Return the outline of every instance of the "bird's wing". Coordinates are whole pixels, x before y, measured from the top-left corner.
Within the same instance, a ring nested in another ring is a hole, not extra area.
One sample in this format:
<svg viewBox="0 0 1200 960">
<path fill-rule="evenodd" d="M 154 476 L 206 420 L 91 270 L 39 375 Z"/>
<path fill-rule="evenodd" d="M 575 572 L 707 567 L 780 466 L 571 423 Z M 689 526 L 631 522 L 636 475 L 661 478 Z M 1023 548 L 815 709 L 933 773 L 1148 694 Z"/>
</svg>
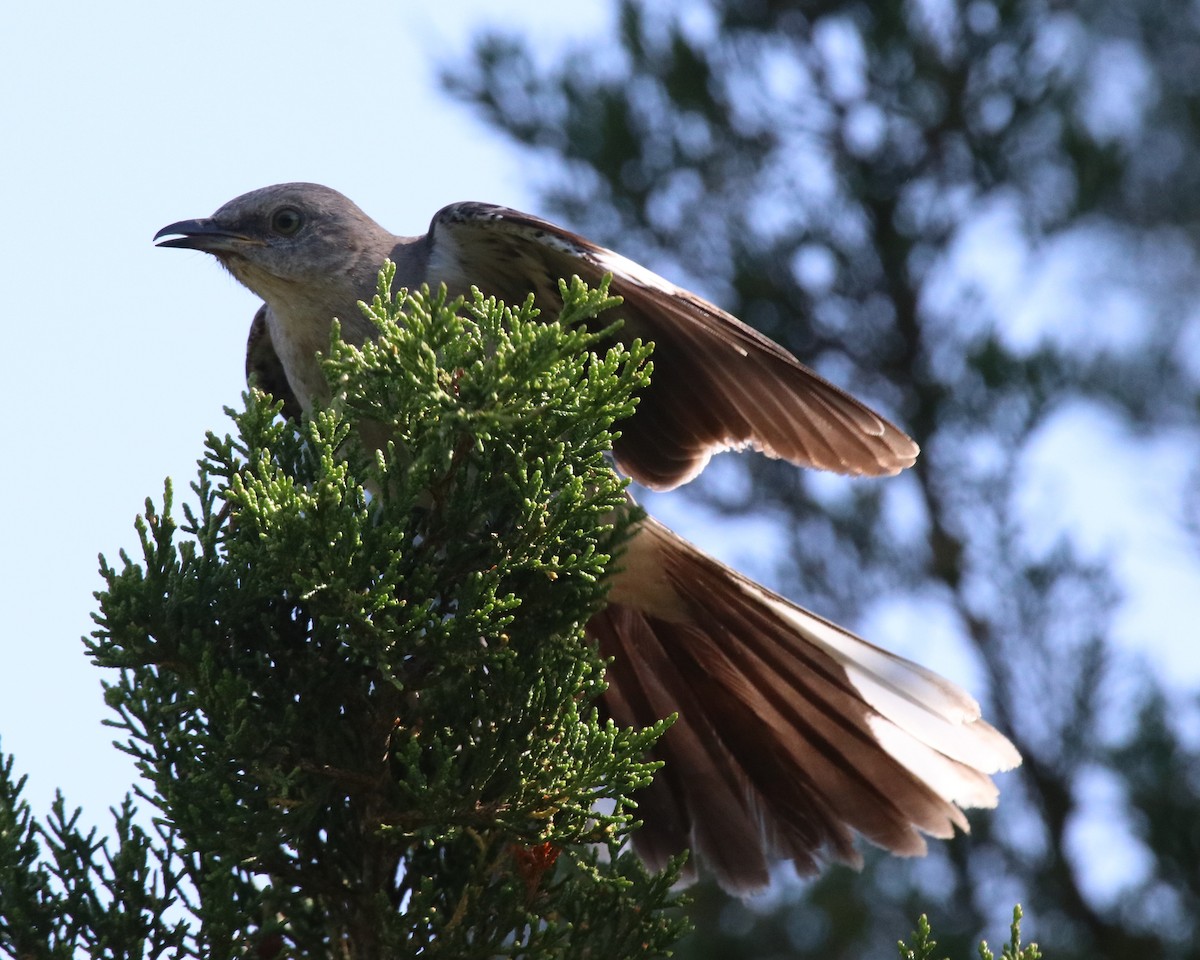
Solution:
<svg viewBox="0 0 1200 960">
<path fill-rule="evenodd" d="M 654 341 L 654 374 L 634 416 L 624 423 L 615 451 L 619 466 L 637 481 L 656 489 L 669 489 L 693 479 L 716 451 L 749 447 L 793 463 L 851 475 L 892 475 L 913 464 L 920 448 L 903 432 L 859 401 L 810 370 L 779 345 L 712 304 L 676 286 L 630 260 L 538 218 L 503 207 L 471 202 L 448 205 L 434 217 L 429 236 L 427 273 L 430 283 L 445 282 L 454 290 L 473 284 L 510 302 L 520 303 L 532 290 L 544 310 L 558 303 L 558 279 L 576 275 L 592 286 L 611 273 L 611 292 L 624 298 L 622 338 Z"/>
<path fill-rule="evenodd" d="M 268 308 L 264 303 L 256 313 L 252 322 L 247 341 L 245 369 L 247 383 L 269 394 L 277 401 L 283 400 L 283 415 L 298 422 L 301 418 L 302 406 L 289 384 L 284 367 L 274 347 L 266 317 Z"/>
<path fill-rule="evenodd" d="M 653 757 L 666 764 L 636 797 L 643 825 L 633 842 L 652 870 L 688 847 L 710 866 L 725 889 L 743 895 L 765 887 L 771 858 L 790 859 L 801 873 L 815 873 L 820 861 L 860 862 L 855 833 L 900 856 L 925 853 L 924 834 L 945 839 L 968 826 L 962 808 L 995 807 L 998 791 L 989 775 L 1021 763 L 1013 744 L 980 717 L 979 707 L 967 693 L 932 672 L 870 644 L 722 565 L 649 517 L 638 526 L 612 578 L 608 605 L 588 622 L 587 631 L 610 664 L 600 705 L 617 725 L 640 727 L 677 713 L 677 721 L 654 748 Z"/>
</svg>

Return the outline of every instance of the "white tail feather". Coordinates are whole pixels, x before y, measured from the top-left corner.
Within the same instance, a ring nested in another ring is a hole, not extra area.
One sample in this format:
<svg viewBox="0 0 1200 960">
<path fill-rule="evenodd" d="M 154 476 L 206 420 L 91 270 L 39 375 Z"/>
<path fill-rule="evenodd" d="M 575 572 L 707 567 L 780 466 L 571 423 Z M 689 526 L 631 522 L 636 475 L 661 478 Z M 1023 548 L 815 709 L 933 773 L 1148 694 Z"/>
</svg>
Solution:
<svg viewBox="0 0 1200 960">
<path fill-rule="evenodd" d="M 1010 742 L 982 719 L 978 703 L 958 686 L 917 664 L 887 652 L 764 590 L 761 597 L 804 638 L 818 646 L 842 666 L 852 684 L 886 723 L 877 721 L 871 725 L 884 748 L 944 797 L 969 806 L 993 806 L 997 793 L 984 774 L 1011 769 L 1020 763 L 1020 756 Z M 970 768 L 953 777 L 950 772 L 963 767 Z"/>
</svg>

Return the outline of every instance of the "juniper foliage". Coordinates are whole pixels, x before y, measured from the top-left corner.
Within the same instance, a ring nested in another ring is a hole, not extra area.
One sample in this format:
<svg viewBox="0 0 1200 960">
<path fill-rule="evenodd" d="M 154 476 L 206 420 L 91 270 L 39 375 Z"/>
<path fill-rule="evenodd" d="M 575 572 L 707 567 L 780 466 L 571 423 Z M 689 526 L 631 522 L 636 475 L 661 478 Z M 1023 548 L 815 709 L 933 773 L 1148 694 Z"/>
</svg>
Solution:
<svg viewBox="0 0 1200 960">
<path fill-rule="evenodd" d="M 590 702 L 603 684 L 603 663 L 583 639 L 583 625 L 604 597 L 604 576 L 633 518 L 621 483 L 605 462 L 615 422 L 628 415 L 649 372 L 649 346 L 602 349 L 603 335 L 585 327 L 617 300 L 577 282 L 562 287 L 565 305 L 559 322 L 541 322 L 530 302 L 515 310 L 478 296 L 469 304 L 427 290 L 392 294 L 390 264 L 368 312 L 381 338 L 358 349 L 333 337 L 326 368 L 334 400 L 295 428 L 269 396 L 251 390 L 229 436 L 209 435 L 194 492 L 176 524 L 171 488 L 137 520 L 142 559 L 101 564 L 105 582 L 89 653 L 115 676 L 105 687 L 115 726 L 145 779 L 136 792 L 157 811 L 152 835 L 139 826 L 127 800 L 112 837 L 81 836 L 60 801 L 46 824 L 33 817 L 8 762 L 0 786 L 0 956 L 259 957 L 646 957 L 663 955 L 680 931 L 666 908 L 673 876 L 649 877 L 623 845 L 635 815 L 627 798 L 653 771 L 642 758 L 661 728 L 630 732 L 600 721 Z"/>
</svg>

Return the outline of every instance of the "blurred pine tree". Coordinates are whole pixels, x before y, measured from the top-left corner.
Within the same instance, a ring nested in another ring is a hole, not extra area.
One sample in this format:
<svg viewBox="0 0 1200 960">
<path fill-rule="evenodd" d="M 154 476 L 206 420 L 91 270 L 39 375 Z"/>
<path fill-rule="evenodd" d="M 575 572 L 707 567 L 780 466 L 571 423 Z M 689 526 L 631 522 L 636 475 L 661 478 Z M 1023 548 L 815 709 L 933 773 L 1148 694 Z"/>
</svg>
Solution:
<svg viewBox="0 0 1200 960">
<path fill-rule="evenodd" d="M 963 955 L 1021 899 L 1028 931 L 1055 958 L 1192 958 L 1200 940 L 1200 751 L 1194 733 L 1200 709 L 1195 692 L 1166 687 L 1144 660 L 1113 640 L 1123 590 L 1116 559 L 1085 548 L 1060 519 L 1094 496 L 1084 484 L 1053 497 L 1028 485 L 1033 463 L 1099 424 L 1127 440 L 1093 437 L 1098 469 L 1167 443 L 1197 471 L 1200 178 L 1200 15 L 1195 7 L 1148 0 L 912 2 L 778 2 L 774 0 L 617 0 L 613 33 L 554 57 L 506 33 L 485 34 L 443 70 L 448 88 L 537 155 L 541 211 L 717 300 L 907 427 L 924 449 L 915 469 L 881 486 L 827 481 L 757 457 L 720 464 L 720 480 L 689 487 L 693 502 L 728 516 L 766 516 L 786 549 L 758 572 L 809 607 L 847 623 L 897 609 L 934 638 L 954 635 L 979 677 L 977 693 L 1027 757 L 1022 771 L 1006 779 L 998 813 L 973 817 L 973 833 L 914 863 L 874 857 L 860 878 L 838 871 L 747 907 L 700 889 L 688 957 L 881 956 L 926 911 L 946 952 Z M 1048 285 L 1038 322 L 1019 325 L 1002 312 L 1050 264 L 1070 262 L 1071 278 Z M 1098 501 L 1094 513 L 1148 512 L 1164 505 Z M 1129 306 L 1133 317 L 1114 323 L 1112 301 Z M 1200 546 L 1196 523 L 1179 531 Z M 1199 493 L 1184 504 L 1196 516 Z"/>
</svg>

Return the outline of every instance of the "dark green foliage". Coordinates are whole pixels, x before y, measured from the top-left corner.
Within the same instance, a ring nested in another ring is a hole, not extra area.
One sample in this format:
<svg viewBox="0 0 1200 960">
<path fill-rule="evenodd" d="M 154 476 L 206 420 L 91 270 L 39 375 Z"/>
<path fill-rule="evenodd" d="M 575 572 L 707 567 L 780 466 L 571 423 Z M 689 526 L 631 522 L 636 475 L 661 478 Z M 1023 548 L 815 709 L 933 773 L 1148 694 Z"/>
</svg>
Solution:
<svg viewBox="0 0 1200 960">
<path fill-rule="evenodd" d="M 79 810 L 68 816 L 62 796 L 57 796 L 46 822 L 37 821 L 21 794 L 25 780 L 13 781 L 13 758 L 7 757 L 0 765 L 0 956 L 37 960 L 70 960 L 81 953 L 92 958 L 152 958 L 182 955 L 189 930 L 176 917 L 181 875 L 174 860 L 171 831 L 160 828 L 157 842 L 134 822 L 135 810 L 128 798 L 114 814 L 113 834 L 99 839 L 94 829 L 84 835 L 78 828 Z"/>
<path fill-rule="evenodd" d="M 747 907 L 702 890 L 688 957 L 812 955 L 827 959 L 881 955 L 925 911 L 951 955 L 965 955 L 1018 897 L 1049 956 L 1191 959 L 1200 935 L 1200 871 L 1194 870 L 1200 785 L 1181 771 L 1198 768 L 1195 697 L 1161 688 L 1148 668 L 1115 643 L 1114 616 L 1121 604 L 1120 566 L 1059 528 L 1059 509 L 1028 510 L 1030 468 L 1050 437 L 1110 424 L 1131 442 L 1107 448 L 1096 469 L 1175 443 L 1179 457 L 1195 465 L 1200 389 L 1196 344 L 1198 182 L 1200 22 L 1194 9 L 1152 0 L 914 2 L 907 0 L 785 3 L 774 0 L 613 0 L 615 33 L 554 57 L 507 33 L 484 34 L 445 67 L 448 87 L 509 136 L 559 160 L 538 172 L 539 210 L 713 298 L 890 415 L 924 447 L 915 468 L 884 484 L 819 482 L 783 464 L 747 457 L 722 465 L 724 483 L 696 482 L 685 492 L 717 515 L 765 515 L 786 550 L 761 561 L 789 595 L 850 625 L 877 604 L 909 611 L 916 657 L 940 665 L 920 648 L 926 621 L 956 635 L 978 669 L 984 711 L 1015 739 L 1027 763 L 1003 781 L 996 815 L 972 814 L 972 834 L 912 864 L 874 856 L 860 878 L 833 870 L 813 884 Z M 988 283 L 1016 250 L 1029 269 L 1010 282 L 1029 285 L 1040 265 L 1073 250 L 1082 292 L 1061 278 L 1042 301 L 1048 317 L 1035 334 L 1021 333 Z M 1091 866 L 1117 855 L 1138 864 L 1107 898 L 1092 891 Z M 1084 487 L 1060 491 L 1060 506 L 1095 501 L 1098 514 L 1161 510 L 1160 504 L 1110 503 Z M 1096 781 L 1109 785 L 1108 838 L 1081 848 L 1077 827 L 1098 821 Z M 1111 301 L 1131 308 L 1124 337 L 1104 328 Z M 1162 643 L 1152 626 L 1134 641 Z M 1185 625 L 1174 642 L 1193 643 Z"/>
<path fill-rule="evenodd" d="M 0 954 L 64 957 L 107 936 L 123 944 L 113 956 L 150 956 L 150 944 L 168 941 L 173 955 L 213 957 L 651 957 L 665 953 L 680 924 L 663 913 L 672 877 L 649 878 L 623 844 L 633 816 L 626 797 L 651 775 L 643 753 L 660 731 L 622 731 L 600 722 L 589 703 L 602 684 L 603 664 L 583 639 L 583 625 L 604 596 L 603 575 L 632 518 L 621 483 L 604 461 L 615 421 L 627 415 L 648 372 L 648 347 L 601 351 L 583 324 L 615 302 L 604 291 L 565 286 L 562 321 L 542 324 L 529 304 L 515 314 L 492 300 L 463 305 L 426 292 L 391 296 L 389 265 L 370 313 L 382 337 L 358 350 L 334 338 L 326 368 L 336 398 L 295 432 L 268 397 L 252 391 L 230 437 L 211 436 L 182 525 L 172 521 L 171 490 L 138 521 L 143 559 L 107 566 L 91 654 L 116 674 L 105 694 L 146 782 L 139 790 L 169 827 L 152 850 L 123 809 L 109 867 L 93 838 L 70 840 L 59 809 L 48 831 L 15 805 L 6 826 Z M 101 923 L 87 906 L 99 882 L 111 907 Z M 149 930 L 120 941 L 114 926 L 125 915 Z M 146 882 L 147 854 L 162 870 L 157 887 Z M 47 869 L 45 840 L 59 867 Z"/>
</svg>

